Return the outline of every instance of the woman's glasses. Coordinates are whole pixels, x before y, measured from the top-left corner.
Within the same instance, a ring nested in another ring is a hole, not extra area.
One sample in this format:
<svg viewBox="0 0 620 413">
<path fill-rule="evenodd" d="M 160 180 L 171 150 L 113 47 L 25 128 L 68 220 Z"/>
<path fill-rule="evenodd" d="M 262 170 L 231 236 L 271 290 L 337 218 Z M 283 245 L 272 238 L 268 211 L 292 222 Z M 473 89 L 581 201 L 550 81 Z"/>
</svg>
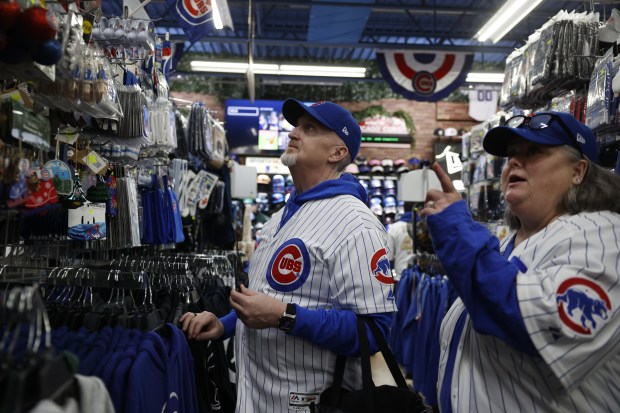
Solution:
<svg viewBox="0 0 620 413">
<path fill-rule="evenodd" d="M 573 140 L 573 134 L 567 127 L 559 116 L 552 114 L 544 113 L 542 114 L 536 114 L 528 116 L 524 115 L 517 115 L 512 117 L 505 121 L 504 125 L 513 128 L 517 128 L 523 126 L 528 126 L 530 129 L 537 130 L 548 128 L 551 122 L 557 121 Z"/>
</svg>

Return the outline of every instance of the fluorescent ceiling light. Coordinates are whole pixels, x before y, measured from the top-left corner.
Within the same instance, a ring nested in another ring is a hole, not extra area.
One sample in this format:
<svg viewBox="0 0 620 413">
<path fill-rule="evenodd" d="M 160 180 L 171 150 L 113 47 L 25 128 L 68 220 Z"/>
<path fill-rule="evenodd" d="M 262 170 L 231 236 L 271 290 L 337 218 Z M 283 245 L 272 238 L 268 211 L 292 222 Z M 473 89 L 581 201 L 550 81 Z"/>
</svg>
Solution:
<svg viewBox="0 0 620 413">
<path fill-rule="evenodd" d="M 503 83 L 504 79 L 504 73 L 493 73 L 475 72 L 471 72 L 467 74 L 466 82 L 473 83 Z"/>
<path fill-rule="evenodd" d="M 507 0 L 505 4 L 498 10 L 476 34 L 474 37 L 480 41 L 485 41 L 489 39 L 495 44 L 544 0 Z"/>
<path fill-rule="evenodd" d="M 289 76 L 328 77 L 338 77 L 361 78 L 365 77 L 366 69 L 361 67 L 330 66 L 297 65 L 283 64 L 281 65 L 275 64 L 253 63 L 252 67 L 254 74 L 261 74 Z M 246 73 L 249 67 L 248 63 L 231 62 L 201 61 L 191 61 L 190 65 L 193 71 L 197 71 L 221 73 Z"/>
<path fill-rule="evenodd" d="M 220 30 L 224 28 L 223 24 L 218 7 L 217 6 L 217 2 L 215 1 L 211 1 L 212 9 L 213 21 L 215 29 Z"/>
</svg>

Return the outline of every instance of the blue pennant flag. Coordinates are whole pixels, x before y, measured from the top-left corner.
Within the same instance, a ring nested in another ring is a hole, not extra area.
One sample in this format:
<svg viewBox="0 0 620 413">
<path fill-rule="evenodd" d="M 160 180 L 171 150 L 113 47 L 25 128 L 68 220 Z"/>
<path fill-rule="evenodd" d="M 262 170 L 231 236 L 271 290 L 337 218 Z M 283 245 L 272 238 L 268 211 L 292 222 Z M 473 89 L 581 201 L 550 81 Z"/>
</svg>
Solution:
<svg viewBox="0 0 620 413">
<path fill-rule="evenodd" d="M 213 30 L 213 9 L 212 0 L 167 0 L 167 4 L 176 16 L 179 23 L 183 29 L 187 37 L 191 43 L 196 42 Z"/>
</svg>

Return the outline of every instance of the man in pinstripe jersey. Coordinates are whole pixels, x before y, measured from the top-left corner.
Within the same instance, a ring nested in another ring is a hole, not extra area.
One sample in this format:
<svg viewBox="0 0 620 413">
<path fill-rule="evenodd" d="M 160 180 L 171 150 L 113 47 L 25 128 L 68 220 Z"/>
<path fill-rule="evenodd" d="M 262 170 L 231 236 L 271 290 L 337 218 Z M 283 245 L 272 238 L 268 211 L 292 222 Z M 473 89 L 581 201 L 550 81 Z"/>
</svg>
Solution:
<svg viewBox="0 0 620 413">
<path fill-rule="evenodd" d="M 395 306 L 392 277 L 387 256 L 387 235 L 383 226 L 368 209 L 366 192 L 353 176 L 341 173 L 358 153 L 361 141 L 361 131 L 356 121 L 347 110 L 331 102 L 319 102 L 309 106 L 290 98 L 283 104 L 283 115 L 295 128 L 290 134 L 290 143 L 280 159 L 289 167 L 295 188 L 284 208 L 279 211 L 265 224 L 260 242 L 250 264 L 249 285 L 231 293 L 232 313 L 220 319 L 207 312 L 196 315 L 187 312 L 180 320 L 190 339 L 215 339 L 235 335 L 235 351 L 237 367 L 237 412 L 308 412 L 311 404 L 318 402 L 320 393 L 331 385 L 337 354 L 355 357 L 359 351 L 355 314 L 371 315 L 386 336 Z M 354 389 L 361 388 L 360 368 L 358 359 L 347 363 L 345 386 Z M 373 336 L 369 334 L 372 351 L 378 351 Z"/>
<path fill-rule="evenodd" d="M 438 396 L 442 412 L 620 412 L 620 198 L 620 177 L 596 164 L 599 158 L 596 137 L 591 130 L 567 113 L 543 112 L 528 116 L 514 116 L 505 125 L 489 130 L 483 141 L 483 148 L 491 154 L 508 158 L 502 173 L 502 189 L 507 208 L 506 219 L 513 232 L 501 243 L 481 225 L 474 222 L 446 173 L 437 165 L 432 166 L 440 179 L 443 191 L 429 190 L 424 210 L 435 249 L 459 297 L 445 316 L 441 326 Z"/>
</svg>

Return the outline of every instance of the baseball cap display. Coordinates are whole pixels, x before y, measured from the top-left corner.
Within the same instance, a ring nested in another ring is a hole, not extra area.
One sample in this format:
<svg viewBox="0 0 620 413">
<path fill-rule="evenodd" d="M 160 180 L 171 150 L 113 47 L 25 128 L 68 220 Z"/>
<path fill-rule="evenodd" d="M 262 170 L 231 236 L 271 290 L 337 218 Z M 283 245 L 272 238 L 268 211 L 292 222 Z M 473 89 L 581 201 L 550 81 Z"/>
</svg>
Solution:
<svg viewBox="0 0 620 413">
<path fill-rule="evenodd" d="M 360 165 L 367 164 L 367 159 L 363 156 L 359 156 L 354 159 L 355 164 Z"/>
<path fill-rule="evenodd" d="M 402 165 L 398 167 L 395 172 L 398 174 L 404 173 L 409 171 L 410 170 L 406 165 Z"/>
<path fill-rule="evenodd" d="M 384 213 L 389 214 L 396 214 L 397 210 L 396 205 L 397 207 L 396 199 L 392 196 L 385 196 L 383 203 L 384 209 Z"/>
<path fill-rule="evenodd" d="M 399 159 L 394 160 L 393 165 L 396 167 L 401 166 L 406 164 L 408 162 L 404 159 L 401 158 Z"/>
<path fill-rule="evenodd" d="M 285 192 L 288 193 L 292 192 L 292 191 L 294 188 L 294 183 L 291 175 L 287 175 L 285 181 Z"/>
<path fill-rule="evenodd" d="M 257 177 L 257 183 L 259 184 L 263 184 L 267 185 L 271 182 L 271 178 L 268 175 L 264 174 L 259 174 Z"/>
<path fill-rule="evenodd" d="M 371 189 L 372 188 L 381 188 L 382 186 L 382 181 L 379 179 L 372 179 L 370 182 Z"/>
<path fill-rule="evenodd" d="M 393 172 L 393 166 L 394 164 L 392 159 L 386 159 L 388 158 L 381 160 L 381 165 L 383 166 L 384 170 L 384 172 L 388 174 Z"/>
<path fill-rule="evenodd" d="M 371 168 L 371 172 L 374 173 L 384 173 L 384 168 L 380 165 L 376 165 Z"/>
<path fill-rule="evenodd" d="M 269 209 L 269 201 L 267 193 L 262 193 L 262 192 L 257 194 L 256 202 L 258 207 L 258 210 L 262 212 L 267 212 Z"/>
<path fill-rule="evenodd" d="M 441 128 L 436 128 L 433 133 L 435 137 L 436 136 L 444 136 L 444 130 Z"/>
<path fill-rule="evenodd" d="M 519 137 L 532 142 L 547 145 L 569 145 L 577 149 L 591 160 L 598 163 L 599 158 L 596 137 L 592 131 L 569 113 L 547 111 L 528 116 L 520 115 L 509 118 L 504 125 L 493 128 L 486 134 L 483 140 L 483 148 L 490 154 L 503 157 L 507 157 L 507 148 L 512 138 Z"/>
<path fill-rule="evenodd" d="M 352 160 L 356 158 L 361 144 L 361 130 L 357 122 L 349 111 L 338 105 L 332 102 L 325 101 L 321 101 L 308 106 L 295 99 L 287 99 L 284 103 L 282 109 L 282 113 L 286 120 L 292 125 L 297 125 L 297 120 L 302 114 L 307 113 L 323 125 L 337 134 L 343 140 L 349 151 Z"/>
<path fill-rule="evenodd" d="M 445 130 L 445 136 L 448 137 L 453 137 L 458 135 L 458 132 L 456 128 L 451 127 L 446 129 Z"/>
<path fill-rule="evenodd" d="M 284 199 L 284 194 L 280 193 L 273 193 L 272 196 L 272 204 L 276 204 L 285 202 Z"/>
<path fill-rule="evenodd" d="M 419 167 L 421 162 L 420 159 L 416 158 L 417 157 L 413 157 L 409 159 L 408 163 L 414 167 L 414 168 Z"/>
<path fill-rule="evenodd" d="M 379 197 L 383 196 L 383 191 L 381 187 L 377 187 L 379 188 L 371 188 L 370 193 L 371 196 L 375 196 Z"/>
<path fill-rule="evenodd" d="M 379 215 L 379 216 L 383 214 L 383 208 L 381 204 L 381 198 L 375 197 L 374 197 L 370 199 L 370 209 L 375 215 Z"/>
<path fill-rule="evenodd" d="M 345 167 L 344 172 L 347 173 L 356 174 L 360 172 L 359 169 L 358 165 L 354 163 L 347 165 L 347 167 Z"/>
<path fill-rule="evenodd" d="M 283 193 L 285 188 L 285 180 L 283 176 L 278 174 L 279 175 L 274 175 L 272 179 L 272 191 L 274 192 L 278 192 Z"/>
<path fill-rule="evenodd" d="M 371 158 L 373 159 L 368 160 L 368 165 L 372 167 L 381 165 L 381 161 L 380 160 L 376 158 Z"/>
<path fill-rule="evenodd" d="M 359 182 L 364 188 L 368 193 L 369 187 L 369 182 L 366 180 L 359 180 Z"/>
<path fill-rule="evenodd" d="M 359 166 L 359 172 L 362 173 L 369 173 L 370 171 L 370 167 L 368 165 L 364 164 L 360 165 Z"/>
</svg>

